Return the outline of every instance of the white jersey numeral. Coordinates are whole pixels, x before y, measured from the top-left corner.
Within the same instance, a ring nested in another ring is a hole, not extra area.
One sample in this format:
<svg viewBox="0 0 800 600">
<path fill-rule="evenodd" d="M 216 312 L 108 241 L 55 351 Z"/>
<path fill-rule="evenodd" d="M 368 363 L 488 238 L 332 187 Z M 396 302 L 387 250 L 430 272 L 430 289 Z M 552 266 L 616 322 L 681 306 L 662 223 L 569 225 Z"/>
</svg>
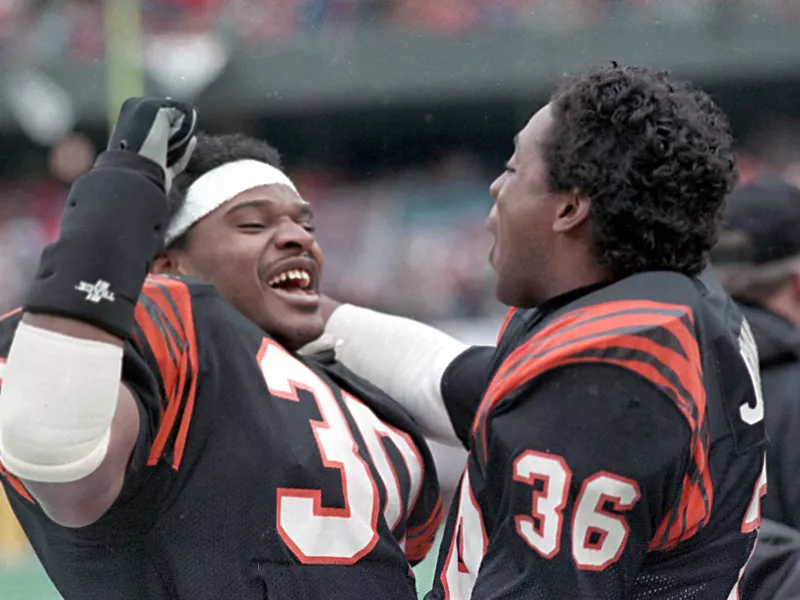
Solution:
<svg viewBox="0 0 800 600">
<path fill-rule="evenodd" d="M 739 350 L 748 372 L 751 380 L 756 401 L 755 407 L 747 403 L 743 403 L 740 407 L 740 415 L 743 421 L 749 425 L 756 424 L 764 419 L 764 404 L 760 376 L 758 352 L 754 337 L 750 327 L 747 321 L 743 318 L 739 338 Z"/>
<path fill-rule="evenodd" d="M 357 442 L 341 408 L 329 386 L 312 370 L 273 341 L 265 340 L 257 357 L 270 393 L 276 398 L 298 402 L 298 388 L 312 393 L 322 420 L 311 420 L 310 427 L 324 466 L 341 472 L 341 490 L 346 504 L 341 509 L 322 506 L 322 489 L 279 488 L 277 492 L 277 529 L 282 539 L 301 562 L 312 564 L 352 564 L 370 552 L 378 541 L 378 519 L 381 511 L 388 527 L 393 531 L 404 517 L 409 517 L 421 492 L 424 479 L 424 462 L 412 438 L 406 433 L 382 421 L 362 402 L 346 392 L 342 393 L 345 409 L 352 416 L 385 491 L 384 507 L 380 506 L 379 490 L 368 465 L 359 453 Z M 404 467 L 409 489 L 405 500 L 397 470 Z M 403 460 L 393 462 L 387 450 L 390 444 Z"/>
<path fill-rule="evenodd" d="M 385 486 L 386 500 L 383 512 L 386 522 L 393 531 L 397 526 L 405 510 L 408 516 L 412 510 L 423 486 L 424 462 L 412 439 L 408 434 L 397 429 L 378 419 L 370 409 L 346 391 L 343 395 L 347 407 L 361 433 L 374 464 Z M 385 443 L 392 443 L 402 457 L 410 482 L 409 502 L 407 506 L 403 506 L 403 498 L 398 475 L 387 453 Z"/>
<path fill-rule="evenodd" d="M 571 523 L 570 542 L 574 564 L 581 570 L 601 571 L 620 559 L 628 540 L 630 528 L 626 518 L 616 513 L 631 511 L 641 498 L 640 488 L 635 481 L 606 471 L 600 471 L 584 480 L 577 497 Z M 573 474 L 564 458 L 554 454 L 530 450 L 521 453 L 513 462 L 512 480 L 532 487 L 530 511 L 514 516 L 515 530 L 528 546 L 544 559 L 552 559 L 561 551 L 562 531 L 565 520 L 564 510 L 567 505 Z M 467 470 L 465 470 L 458 502 L 458 514 L 443 570 L 440 576 L 447 600 L 467 599 L 471 595 L 481 563 L 488 547 L 488 540 L 479 506 L 474 496 Z M 611 503 L 614 513 L 605 509 L 606 503 Z"/>
<path fill-rule="evenodd" d="M 764 461 L 760 475 L 754 487 L 754 491 L 742 522 L 741 531 L 746 534 L 756 530 L 760 526 L 761 520 L 761 501 L 767 492 L 767 480 L 766 455 Z M 744 566 L 740 569 L 736 583 L 730 593 L 727 600 L 740 600 L 739 588 L 743 575 L 755 549 L 755 545 Z"/>
<path fill-rule="evenodd" d="M 527 544 L 544 558 L 550 559 L 559 552 L 563 519 L 562 511 L 566 505 L 572 473 L 562 457 L 530 450 L 520 455 L 513 463 L 513 479 L 534 487 L 537 480 L 543 481 L 543 489 L 532 493 L 532 507 L 530 515 L 515 515 L 516 532 L 527 542 Z"/>
<path fill-rule="evenodd" d="M 446 600 L 458 600 L 470 598 L 480 565 L 488 547 L 488 540 L 483 523 L 481 511 L 473 494 L 467 467 L 464 472 L 461 483 L 457 518 L 443 570 L 440 576 Z"/>
<path fill-rule="evenodd" d="M 573 517 L 571 545 L 574 561 L 579 569 L 601 571 L 619 559 L 626 545 L 630 530 L 627 521 L 623 516 L 607 512 L 603 508 L 606 502 L 611 502 L 615 510 L 622 512 L 631 510 L 641 497 L 640 490 L 635 481 L 605 472 L 599 472 L 584 481 L 580 494 L 576 503 L 577 508 Z"/>
<path fill-rule="evenodd" d="M 359 454 L 356 443 L 340 407 L 328 385 L 313 371 L 274 342 L 266 341 L 259 356 L 260 365 L 271 395 L 293 401 L 298 401 L 297 388 L 311 391 L 323 420 L 310 422 L 324 466 L 341 471 L 341 482 L 345 504 L 344 508 L 327 508 L 322 505 L 320 489 L 301 489 L 279 488 L 277 492 L 277 528 L 283 540 L 301 562 L 320 564 L 352 564 L 370 552 L 378 541 L 377 524 L 379 509 L 378 491 L 367 464 Z"/>
</svg>

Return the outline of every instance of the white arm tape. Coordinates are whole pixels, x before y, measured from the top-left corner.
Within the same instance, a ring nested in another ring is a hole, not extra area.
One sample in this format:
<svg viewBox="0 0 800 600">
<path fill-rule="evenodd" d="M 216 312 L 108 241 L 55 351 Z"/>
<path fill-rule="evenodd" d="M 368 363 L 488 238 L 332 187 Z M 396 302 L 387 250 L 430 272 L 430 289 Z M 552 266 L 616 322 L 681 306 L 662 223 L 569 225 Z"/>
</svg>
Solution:
<svg viewBox="0 0 800 600">
<path fill-rule="evenodd" d="M 76 481 L 92 473 L 105 458 L 110 439 L 110 429 L 117 403 L 123 352 L 122 348 L 111 344 L 68 336 L 21 323 L 16 332 L 4 371 L 0 393 L 0 458 L 9 472 L 24 480 L 53 483 Z"/>
<path fill-rule="evenodd" d="M 326 332 L 341 342 L 336 348 L 336 357 L 351 370 L 380 388 L 405 408 L 417 422 L 426 437 L 449 445 L 462 446 L 454 431 L 441 394 L 441 380 L 446 369 L 455 357 L 468 348 L 465 344 L 433 328 L 413 320 L 384 314 L 345 303 L 334 312 L 326 325 Z"/>
</svg>

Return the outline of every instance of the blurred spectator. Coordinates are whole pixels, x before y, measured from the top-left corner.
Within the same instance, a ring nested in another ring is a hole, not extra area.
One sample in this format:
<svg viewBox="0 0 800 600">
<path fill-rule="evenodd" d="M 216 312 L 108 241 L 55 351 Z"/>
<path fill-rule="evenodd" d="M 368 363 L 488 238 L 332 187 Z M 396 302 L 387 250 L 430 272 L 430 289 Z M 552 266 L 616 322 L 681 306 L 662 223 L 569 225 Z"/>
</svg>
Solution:
<svg viewBox="0 0 800 600">
<path fill-rule="evenodd" d="M 491 178 L 485 167 L 464 149 L 442 152 L 421 168 L 398 170 L 388 176 L 346 181 L 346 175 L 329 170 L 299 170 L 291 172 L 304 195 L 314 204 L 320 242 L 326 253 L 324 289 L 336 297 L 390 312 L 410 315 L 429 322 L 462 318 L 489 318 L 503 313 L 493 294 L 493 275 L 485 257 L 491 242 L 483 226 L 492 203 L 488 188 Z M 0 248 L 17 247 L 16 254 L 4 254 L 1 265 L 13 264 L 5 281 L 5 291 L 0 292 L 0 312 L 8 309 L 18 302 L 25 285 L 25 276 L 41 249 L 56 233 L 67 185 L 90 165 L 96 151 L 84 136 L 71 133 L 53 146 L 49 154 L 50 178 L 21 182 L 0 183 L 0 204 L 10 201 L 17 207 L 0 210 Z M 767 161 L 745 156 L 744 176 L 750 180 L 781 165 L 769 156 Z M 15 219 L 36 231 L 31 239 L 24 240 Z M 13 213 L 15 224 L 6 223 Z"/>
<path fill-rule="evenodd" d="M 301 190 L 314 206 L 318 237 L 326 255 L 324 287 L 327 292 L 343 301 L 358 302 L 384 310 L 413 316 L 427 321 L 456 318 L 483 317 L 503 310 L 493 297 L 492 275 L 486 258 L 490 242 L 483 225 L 493 202 L 488 192 L 489 178 L 483 175 L 483 169 L 465 152 L 446 153 L 422 171 L 401 171 L 392 177 L 378 178 L 355 185 L 337 185 L 325 190 L 301 186 Z"/>
<path fill-rule="evenodd" d="M 339 298 L 430 321 L 466 317 L 484 317 L 503 312 L 493 297 L 492 274 L 486 259 L 490 241 L 483 225 L 492 203 L 488 192 L 489 178 L 484 175 L 482 166 L 464 152 L 447 152 L 420 171 L 402 170 L 390 177 L 343 184 L 324 172 L 299 171 L 296 179 L 303 193 L 314 205 L 319 239 L 326 254 L 324 285 L 326 291 Z M 3 274 L 3 284 L 0 288 L 0 315 L 20 303 L 43 246 L 55 237 L 68 185 L 92 164 L 96 150 L 85 136 L 71 133 L 54 145 L 49 154 L 50 179 L 0 183 L 0 270 Z"/>
<path fill-rule="evenodd" d="M 740 169 L 743 181 L 748 182 L 768 174 L 777 174 L 800 187 L 800 137 L 798 133 L 800 129 L 800 122 L 786 118 L 767 118 L 762 120 L 759 127 L 755 133 L 748 137 L 740 154 Z"/>
<path fill-rule="evenodd" d="M 146 34 L 197 33 L 223 30 L 251 43 L 284 42 L 299 34 L 331 30 L 346 34 L 363 27 L 423 31 L 446 35 L 458 35 L 472 31 L 514 27 L 544 30 L 577 29 L 619 16 L 676 21 L 714 19 L 720 16 L 719 8 L 727 8 L 726 17 L 766 13 L 782 19 L 800 19 L 800 2 L 793 0 L 426 0 L 140 0 L 143 16 L 142 23 Z M 10 49 L 36 57 L 61 58 L 65 56 L 79 60 L 100 59 L 104 44 L 102 22 L 103 0 L 0 0 L 0 49 Z"/>
<path fill-rule="evenodd" d="M 731 195 L 725 215 L 725 225 L 719 242 L 711 257 L 724 286 L 738 303 L 752 330 L 759 352 L 762 386 L 766 411 L 766 427 L 770 442 L 767 451 L 768 493 L 762 502 L 762 513 L 765 517 L 800 529 L 800 438 L 800 283 L 800 190 L 779 178 L 768 178 L 740 187 Z"/>
<path fill-rule="evenodd" d="M 741 586 L 741 600 L 797 600 L 800 596 L 800 532 L 782 524 L 769 521 L 763 521 L 754 553 L 745 571 Z"/>
<path fill-rule="evenodd" d="M 96 152 L 92 142 L 84 135 L 76 133 L 70 133 L 53 145 L 50 151 L 49 160 L 50 172 L 60 181 L 66 184 L 70 184 L 90 168 L 94 161 Z"/>
<path fill-rule="evenodd" d="M 42 232 L 38 222 L 29 214 L 24 195 L 7 196 L 0 204 L 0 273 L 2 273 L 2 285 L 0 285 L 0 314 L 18 305 L 21 301 L 38 263 L 38 255 L 44 243 Z"/>
</svg>

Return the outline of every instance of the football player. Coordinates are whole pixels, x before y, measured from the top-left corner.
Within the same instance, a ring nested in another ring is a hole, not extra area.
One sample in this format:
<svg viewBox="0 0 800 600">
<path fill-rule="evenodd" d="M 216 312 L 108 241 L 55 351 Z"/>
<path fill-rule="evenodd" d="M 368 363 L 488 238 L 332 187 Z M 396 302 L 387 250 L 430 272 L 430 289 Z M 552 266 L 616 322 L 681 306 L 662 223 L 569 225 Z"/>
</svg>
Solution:
<svg viewBox="0 0 800 600">
<path fill-rule="evenodd" d="M 343 341 L 338 354 L 345 364 L 398 398 L 433 436 L 459 438 L 470 452 L 457 500 L 449 516 L 433 589 L 426 599 L 573 599 L 730 600 L 738 597 L 738 581 L 758 535 L 760 497 L 765 493 L 764 418 L 755 345 L 749 327 L 721 287 L 704 272 L 726 196 L 734 185 L 736 174 L 727 119 L 705 93 L 660 71 L 613 65 L 565 81 L 515 138 L 515 148 L 504 172 L 490 187 L 495 203 L 486 225 L 495 237 L 489 260 L 497 274 L 497 296 L 511 308 L 495 348 L 467 347 L 424 325 L 345 304 L 333 312 L 326 330 Z"/>
<path fill-rule="evenodd" d="M 279 166 L 277 154 L 270 146 L 241 136 L 195 138 L 196 115 L 192 107 L 168 100 L 141 98 L 125 102 L 107 149 L 70 190 L 58 240 L 46 249 L 25 307 L 0 323 L 0 356 L 5 361 L 0 399 L 0 452 L 10 501 L 47 573 L 64 598 L 157 599 L 374 598 L 417 599 L 410 564 L 422 559 L 432 544 L 442 513 L 434 468 L 428 450 L 407 414 L 381 392 L 323 354 L 304 362 L 293 352 L 319 336 L 324 326 L 318 294 L 322 257 L 314 238 L 311 209 Z"/>
</svg>

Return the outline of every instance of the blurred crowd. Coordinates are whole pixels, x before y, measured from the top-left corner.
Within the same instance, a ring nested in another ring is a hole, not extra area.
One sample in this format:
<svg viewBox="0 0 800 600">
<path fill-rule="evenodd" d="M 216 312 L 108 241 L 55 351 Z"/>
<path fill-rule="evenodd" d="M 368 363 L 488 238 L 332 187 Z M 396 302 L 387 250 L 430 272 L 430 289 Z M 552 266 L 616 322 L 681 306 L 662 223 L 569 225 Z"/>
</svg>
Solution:
<svg viewBox="0 0 800 600">
<path fill-rule="evenodd" d="M 497 319 L 505 309 L 494 300 L 493 278 L 487 259 L 490 239 L 483 226 L 492 202 L 487 188 L 497 174 L 464 149 L 455 149 L 431 159 L 427 164 L 368 179 L 346 178 L 317 170 L 292 169 L 289 173 L 314 208 L 318 239 L 325 253 L 324 290 L 336 298 L 432 322 L 463 319 Z M 779 19 L 800 19 L 800 0 L 140 0 L 144 34 L 155 37 L 177 33 L 212 35 L 224 40 L 283 43 L 308 34 L 342 33 L 387 28 L 402 31 L 456 35 L 470 31 L 521 28 L 552 31 L 589 26 L 620 14 L 672 20 L 714 18 L 719 12 L 733 9 L 741 14 L 771 14 Z M 49 171 L 24 179 L 0 179 L 0 315 L 21 303 L 44 245 L 54 239 L 70 181 L 92 163 L 96 149 L 82 136 L 69 136 L 51 149 Z M 69 57 L 74 60 L 98 60 L 104 55 L 103 0 L 0 0 L 0 53 L 9 52 L 34 60 Z M 777 172 L 800 188 L 800 122 L 784 122 L 763 129 L 739 148 L 740 175 L 743 183 Z M 0 564 L 11 557 L 2 553 L 22 546 L 7 541 L 22 539 L 0 497 L 0 555 Z M 800 295 L 798 291 L 795 322 L 780 322 L 781 333 L 792 334 L 792 364 L 800 362 Z M 790 387 L 795 392 L 800 376 Z"/>
<path fill-rule="evenodd" d="M 720 14 L 760 15 L 769 14 L 777 18 L 800 18 L 800 4 L 794 0 L 440 0 L 434 2 L 426 0 L 140 0 L 142 10 L 142 28 L 147 35 L 178 33 L 214 33 L 224 37 L 257 43 L 286 41 L 304 34 L 331 31 L 347 33 L 361 28 L 372 30 L 383 27 L 408 31 L 448 34 L 513 27 L 548 31 L 581 28 L 618 15 L 647 19 L 676 20 L 710 19 Z M 103 0 L 0 0 L 0 51 L 12 50 L 36 58 L 68 57 L 80 60 L 97 60 L 103 53 Z"/>
<path fill-rule="evenodd" d="M 493 302 L 487 255 L 490 242 L 482 226 L 492 204 L 488 191 L 490 175 L 466 153 L 452 152 L 419 171 L 407 170 L 389 177 L 357 182 L 331 182 L 325 173 L 299 170 L 291 173 L 303 193 L 313 205 L 319 240 L 326 254 L 325 289 L 337 297 L 430 320 L 488 316 L 501 309 Z M 0 291 L 0 315 L 20 302 L 37 261 L 42 245 L 55 237 L 67 186 L 51 173 L 49 177 L 13 182 L 0 182 L 0 270 L 4 279 Z M 55 155 L 50 166 L 63 179 L 63 166 Z M 475 264 L 486 266 L 476 271 Z"/>
<path fill-rule="evenodd" d="M 430 321 L 494 318 L 503 310 L 493 298 L 493 280 L 487 258 L 490 239 L 483 226 L 492 202 L 487 187 L 496 174 L 464 150 L 452 150 L 436 157 L 417 169 L 396 170 L 392 175 L 362 179 L 348 179 L 318 170 L 293 169 L 290 173 L 307 199 L 314 205 L 317 234 L 326 255 L 324 285 L 327 292 L 342 299 Z M 0 181 L 0 270 L 4 279 L 0 291 L 0 314 L 20 303 L 43 245 L 55 236 L 69 180 L 92 163 L 94 149 L 74 135 L 52 149 L 49 174 L 21 181 Z M 779 128 L 765 128 L 739 152 L 741 179 L 747 182 L 767 173 L 780 173 L 800 185 L 800 146 L 794 133 L 800 124 L 784 123 Z"/>
</svg>

